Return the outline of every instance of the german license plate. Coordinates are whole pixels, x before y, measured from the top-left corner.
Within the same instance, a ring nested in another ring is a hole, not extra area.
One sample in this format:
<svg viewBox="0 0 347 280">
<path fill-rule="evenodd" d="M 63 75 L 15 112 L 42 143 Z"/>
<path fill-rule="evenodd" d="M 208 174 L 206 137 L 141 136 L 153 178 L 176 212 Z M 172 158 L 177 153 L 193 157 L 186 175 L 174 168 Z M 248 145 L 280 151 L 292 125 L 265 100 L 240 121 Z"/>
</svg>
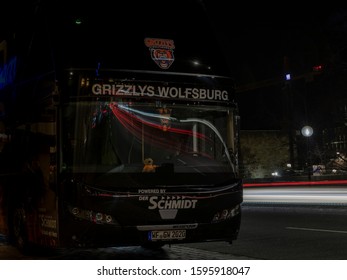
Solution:
<svg viewBox="0 0 347 280">
<path fill-rule="evenodd" d="M 150 231 L 149 234 L 149 240 L 176 240 L 185 239 L 186 237 L 186 230 L 161 230 L 157 231 Z"/>
</svg>

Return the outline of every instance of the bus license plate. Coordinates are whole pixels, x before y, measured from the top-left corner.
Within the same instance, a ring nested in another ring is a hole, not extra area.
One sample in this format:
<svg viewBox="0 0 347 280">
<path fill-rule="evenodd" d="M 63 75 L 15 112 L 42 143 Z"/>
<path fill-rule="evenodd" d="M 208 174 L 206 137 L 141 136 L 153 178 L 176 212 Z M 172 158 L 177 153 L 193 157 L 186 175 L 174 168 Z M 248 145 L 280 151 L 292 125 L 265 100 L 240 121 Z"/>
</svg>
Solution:
<svg viewBox="0 0 347 280">
<path fill-rule="evenodd" d="M 185 239 L 186 237 L 186 230 L 162 230 L 160 231 L 153 231 L 149 232 L 149 239 L 152 240 L 174 240 Z"/>
</svg>

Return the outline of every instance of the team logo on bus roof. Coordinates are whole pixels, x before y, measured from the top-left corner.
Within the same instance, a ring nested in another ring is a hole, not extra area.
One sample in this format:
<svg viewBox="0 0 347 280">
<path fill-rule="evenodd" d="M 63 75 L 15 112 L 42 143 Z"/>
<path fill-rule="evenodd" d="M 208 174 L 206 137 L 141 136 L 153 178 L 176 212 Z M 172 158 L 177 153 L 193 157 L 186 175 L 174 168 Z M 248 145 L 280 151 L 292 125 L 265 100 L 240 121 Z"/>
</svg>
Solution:
<svg viewBox="0 0 347 280">
<path fill-rule="evenodd" d="M 152 60 L 162 69 L 166 70 L 167 69 L 171 66 L 174 61 L 174 55 L 173 51 L 175 48 L 174 41 L 169 39 L 149 38 L 145 38 L 144 43 L 145 41 L 145 44 L 149 49 L 151 56 Z"/>
</svg>

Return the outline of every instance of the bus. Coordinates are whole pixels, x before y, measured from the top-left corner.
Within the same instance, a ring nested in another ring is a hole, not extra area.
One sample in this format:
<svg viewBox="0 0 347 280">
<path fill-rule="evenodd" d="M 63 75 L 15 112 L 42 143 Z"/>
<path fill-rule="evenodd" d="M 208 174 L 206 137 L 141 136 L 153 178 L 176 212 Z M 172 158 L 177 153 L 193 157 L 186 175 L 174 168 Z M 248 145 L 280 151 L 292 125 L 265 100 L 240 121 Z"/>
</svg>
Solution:
<svg viewBox="0 0 347 280">
<path fill-rule="evenodd" d="M 237 104 L 234 100 L 234 84 L 211 19 L 202 1 L 187 1 L 183 4 L 174 3 L 169 8 L 160 1 L 120 1 L 111 6 L 108 1 L 101 0 L 93 4 L 83 1 L 43 1 L 12 2 L 8 9 L 16 9 L 5 18 L 7 27 L 0 30 L 0 137 L 0 231 L 12 244 L 24 252 L 37 246 L 51 248 L 138 246 L 158 248 L 166 244 L 217 241 L 233 242 L 238 236 L 241 223 L 242 183 L 238 169 L 239 139 L 239 117 Z"/>
</svg>

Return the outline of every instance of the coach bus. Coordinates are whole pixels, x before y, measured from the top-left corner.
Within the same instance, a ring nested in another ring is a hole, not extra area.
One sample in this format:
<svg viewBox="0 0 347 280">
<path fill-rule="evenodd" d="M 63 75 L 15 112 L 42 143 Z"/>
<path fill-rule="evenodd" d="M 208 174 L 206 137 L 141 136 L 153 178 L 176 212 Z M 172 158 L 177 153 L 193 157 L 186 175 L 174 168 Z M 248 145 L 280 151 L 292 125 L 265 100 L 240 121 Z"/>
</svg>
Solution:
<svg viewBox="0 0 347 280">
<path fill-rule="evenodd" d="M 0 46 L 0 144 L 0 230 L 15 246 L 24 251 L 35 246 L 53 248 L 82 247 L 141 246 L 156 248 L 168 244 L 189 242 L 224 241 L 231 242 L 237 239 L 241 223 L 242 183 L 238 172 L 239 126 L 238 109 L 233 97 L 234 83 L 229 74 L 222 53 L 215 48 L 219 45 L 201 2 L 189 1 L 182 7 L 165 7 L 158 1 L 125 1 L 111 7 L 107 1 L 99 1 L 95 4 L 83 1 L 53 1 L 20 2 L 14 17 L 7 17 L 8 28 L 2 31 Z M 200 58 L 200 64 L 192 63 Z"/>
</svg>

